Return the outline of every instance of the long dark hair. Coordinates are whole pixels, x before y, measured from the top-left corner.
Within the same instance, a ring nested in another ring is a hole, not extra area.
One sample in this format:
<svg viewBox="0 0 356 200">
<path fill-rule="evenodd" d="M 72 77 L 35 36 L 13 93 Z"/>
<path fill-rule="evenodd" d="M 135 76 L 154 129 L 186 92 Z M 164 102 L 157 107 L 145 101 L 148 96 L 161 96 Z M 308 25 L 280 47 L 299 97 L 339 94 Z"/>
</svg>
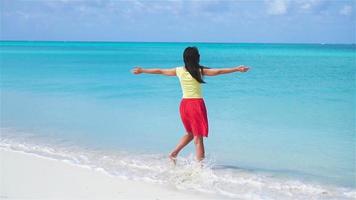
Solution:
<svg viewBox="0 0 356 200">
<path fill-rule="evenodd" d="M 205 83 L 202 77 L 203 75 L 203 68 L 207 68 L 199 64 L 200 59 L 200 55 L 197 47 L 187 47 L 184 51 L 183 56 L 185 67 L 190 74 L 195 79 L 200 83 Z"/>
</svg>

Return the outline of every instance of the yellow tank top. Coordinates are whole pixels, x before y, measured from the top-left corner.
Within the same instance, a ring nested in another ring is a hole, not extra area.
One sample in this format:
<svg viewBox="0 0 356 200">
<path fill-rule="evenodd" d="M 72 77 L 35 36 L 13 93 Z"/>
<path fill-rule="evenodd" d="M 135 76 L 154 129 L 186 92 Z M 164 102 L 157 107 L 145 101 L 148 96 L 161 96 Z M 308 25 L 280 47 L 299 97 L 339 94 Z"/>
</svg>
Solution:
<svg viewBox="0 0 356 200">
<path fill-rule="evenodd" d="M 202 93 L 201 84 L 191 76 L 189 72 L 184 68 L 186 67 L 177 67 L 176 70 L 176 74 L 179 79 L 183 94 L 183 98 L 202 98 Z"/>
</svg>

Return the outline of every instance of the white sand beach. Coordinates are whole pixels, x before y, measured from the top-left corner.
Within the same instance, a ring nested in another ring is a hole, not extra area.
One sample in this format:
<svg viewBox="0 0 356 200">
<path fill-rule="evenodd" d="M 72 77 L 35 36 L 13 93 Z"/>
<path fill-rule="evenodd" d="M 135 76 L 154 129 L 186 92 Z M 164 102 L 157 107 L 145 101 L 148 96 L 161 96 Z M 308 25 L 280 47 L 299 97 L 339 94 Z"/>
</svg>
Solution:
<svg viewBox="0 0 356 200">
<path fill-rule="evenodd" d="M 152 184 L 129 180 L 125 180 L 117 177 L 113 177 L 103 173 L 103 172 L 78 166 L 60 161 L 49 159 L 26 153 L 11 151 L 1 149 L 0 154 L 0 199 L 93 199 L 129 199 L 167 200 L 194 199 L 212 199 L 211 197 L 207 197 L 200 194 L 191 193 L 156 184 Z"/>
</svg>

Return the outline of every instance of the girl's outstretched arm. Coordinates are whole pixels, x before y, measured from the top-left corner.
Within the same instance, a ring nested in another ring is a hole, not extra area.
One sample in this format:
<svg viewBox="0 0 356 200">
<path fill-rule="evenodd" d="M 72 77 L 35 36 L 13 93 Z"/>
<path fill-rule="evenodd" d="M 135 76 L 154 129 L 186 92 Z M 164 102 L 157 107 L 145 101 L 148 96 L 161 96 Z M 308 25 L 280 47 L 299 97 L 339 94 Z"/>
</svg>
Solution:
<svg viewBox="0 0 356 200">
<path fill-rule="evenodd" d="M 150 69 L 146 69 L 139 67 L 135 67 L 132 71 L 133 74 L 139 74 L 143 73 L 154 74 L 159 74 L 169 76 L 176 76 L 176 69 L 174 68 L 166 69 L 154 68 Z"/>
<path fill-rule="evenodd" d="M 249 67 L 245 66 L 237 66 L 239 67 L 223 68 L 204 68 L 203 71 L 204 75 L 210 76 L 214 76 L 224 74 L 236 72 L 245 72 L 249 70 Z"/>
</svg>

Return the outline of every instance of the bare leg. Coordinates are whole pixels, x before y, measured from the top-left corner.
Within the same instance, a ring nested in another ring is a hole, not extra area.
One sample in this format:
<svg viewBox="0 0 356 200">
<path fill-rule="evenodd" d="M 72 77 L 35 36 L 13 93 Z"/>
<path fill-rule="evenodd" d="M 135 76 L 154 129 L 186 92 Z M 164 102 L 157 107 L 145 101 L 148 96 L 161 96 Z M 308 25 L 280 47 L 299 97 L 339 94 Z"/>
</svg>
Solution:
<svg viewBox="0 0 356 200">
<path fill-rule="evenodd" d="M 202 161 L 205 157 L 205 152 L 204 148 L 203 137 L 201 136 L 196 136 L 195 135 L 194 140 L 196 151 L 196 158 L 198 162 Z"/>
<path fill-rule="evenodd" d="M 175 148 L 170 154 L 169 157 L 173 162 L 175 165 L 176 161 L 176 158 L 179 153 L 186 145 L 192 141 L 193 137 L 193 135 L 191 134 L 187 134 L 183 136 L 180 141 Z"/>
</svg>

